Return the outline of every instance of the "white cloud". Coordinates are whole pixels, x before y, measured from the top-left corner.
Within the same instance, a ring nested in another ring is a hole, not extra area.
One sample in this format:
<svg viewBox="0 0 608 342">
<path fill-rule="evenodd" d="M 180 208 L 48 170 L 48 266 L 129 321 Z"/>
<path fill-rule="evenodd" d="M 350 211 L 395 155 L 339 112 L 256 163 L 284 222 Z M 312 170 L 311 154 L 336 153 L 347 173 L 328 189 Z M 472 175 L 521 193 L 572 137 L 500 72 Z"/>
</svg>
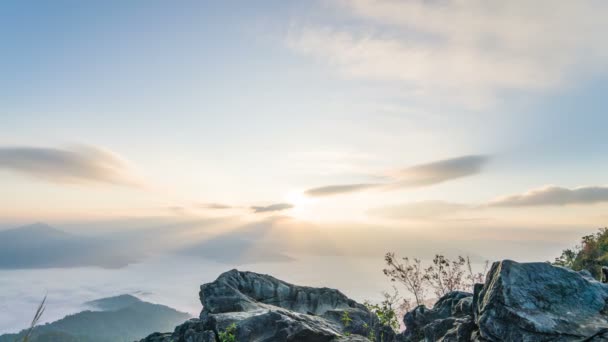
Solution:
<svg viewBox="0 0 608 342">
<path fill-rule="evenodd" d="M 473 0 L 435 1 L 351 0 L 335 2 L 344 13 L 360 20 L 358 26 L 339 27 L 335 26 L 310 26 L 292 30 L 287 38 L 288 47 L 326 62 L 345 76 L 374 80 L 398 81 L 411 88 L 416 95 L 443 96 L 477 107 L 491 104 L 497 92 L 504 89 L 535 90 L 562 86 L 585 72 L 597 72 L 607 67 L 608 47 L 604 42 L 604 33 L 608 28 L 608 3 L 594 0 L 568 1 L 541 0 L 537 1 L 493 1 Z"/>
<path fill-rule="evenodd" d="M 234 208 L 230 205 L 219 203 L 211 202 L 213 203 L 209 203 L 201 204 L 200 207 L 205 209 L 222 210 L 226 209 L 230 209 Z"/>
<path fill-rule="evenodd" d="M 441 160 L 425 164 L 418 165 L 407 168 L 396 173 L 395 178 L 399 181 L 394 185 L 397 187 L 412 187 L 427 186 L 442 183 L 448 181 L 477 174 L 481 172 L 483 167 L 488 161 L 488 157 L 481 155 L 470 155 Z"/>
<path fill-rule="evenodd" d="M 394 172 L 390 177 L 391 181 L 387 183 L 371 183 L 349 184 L 330 185 L 309 189 L 304 192 L 307 196 L 317 197 L 358 192 L 381 187 L 388 189 L 407 188 L 430 186 L 452 180 L 477 174 L 481 172 L 483 167 L 487 162 L 489 157 L 481 155 L 467 155 L 448 159 L 440 160 L 424 164 L 417 165 Z"/>
<path fill-rule="evenodd" d="M 554 186 L 547 186 L 539 189 L 534 189 L 524 193 L 503 197 L 495 200 L 489 203 L 490 206 L 503 207 L 545 206 L 553 205 L 589 204 L 604 202 L 608 202 L 608 187 L 600 186 L 592 186 L 575 188 L 571 189 Z"/>
<path fill-rule="evenodd" d="M 264 206 L 252 206 L 251 209 L 252 209 L 254 213 L 260 213 L 273 212 L 282 211 L 286 210 L 291 209 L 295 206 L 294 205 L 287 203 L 277 203 L 272 205 Z"/>
<path fill-rule="evenodd" d="M 16 147 L 0 147 L 0 168 L 28 175 L 37 178 L 59 183 L 109 183 L 128 186 L 140 186 L 143 184 L 132 174 L 129 163 L 119 156 L 112 152 L 101 148 L 88 146 L 78 146 L 64 149 L 26 146 L 18 146 Z"/>
<path fill-rule="evenodd" d="M 358 192 L 376 187 L 381 186 L 381 184 L 346 184 L 342 185 L 331 185 L 314 188 L 306 190 L 305 193 L 307 196 L 318 197 L 349 193 Z"/>
</svg>

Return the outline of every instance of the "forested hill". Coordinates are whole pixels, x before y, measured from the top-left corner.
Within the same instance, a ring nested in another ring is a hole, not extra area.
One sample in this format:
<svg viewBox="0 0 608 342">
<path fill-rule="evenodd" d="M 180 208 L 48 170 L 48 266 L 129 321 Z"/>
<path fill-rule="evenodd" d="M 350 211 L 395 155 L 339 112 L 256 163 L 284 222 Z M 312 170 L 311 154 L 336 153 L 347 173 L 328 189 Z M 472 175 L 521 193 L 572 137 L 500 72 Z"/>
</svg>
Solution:
<svg viewBox="0 0 608 342">
<path fill-rule="evenodd" d="M 188 314 L 178 311 L 166 306 L 144 302 L 131 295 L 122 295 L 84 303 L 95 311 L 89 310 L 67 316 L 57 321 L 36 327 L 28 342 L 67 342 L 76 341 L 99 342 L 117 342 L 138 340 L 155 331 L 163 331 L 172 330 L 177 325 L 190 318 Z M 9 342 L 20 341 L 26 330 L 16 334 L 7 334 L 0 336 L 0 342 Z M 45 310 L 52 310 L 51 306 Z"/>
</svg>

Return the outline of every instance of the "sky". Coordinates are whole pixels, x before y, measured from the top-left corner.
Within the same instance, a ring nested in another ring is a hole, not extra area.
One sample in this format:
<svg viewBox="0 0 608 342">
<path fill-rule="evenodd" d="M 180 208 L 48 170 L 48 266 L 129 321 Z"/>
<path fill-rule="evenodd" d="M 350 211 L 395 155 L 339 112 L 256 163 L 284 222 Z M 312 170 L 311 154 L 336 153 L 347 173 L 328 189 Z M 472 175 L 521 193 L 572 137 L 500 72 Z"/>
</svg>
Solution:
<svg viewBox="0 0 608 342">
<path fill-rule="evenodd" d="M 297 254 L 315 257 L 332 254 L 377 258 L 390 249 L 402 254 L 469 253 L 480 260 L 504 258 L 547 260 L 608 221 L 608 145 L 604 136 L 608 121 L 608 47 L 604 42 L 608 4 L 603 1 L 362 0 L 260 1 L 87 1 L 60 0 L 52 2 L 6 1 L 0 4 L 0 214 L 0 230 L 42 221 L 71 234 L 146 242 L 138 259 L 169 252 L 198 250 L 195 244 L 218 240 L 230 247 L 251 249 L 260 261 Z M 259 252 L 276 248 L 277 255 Z"/>
</svg>

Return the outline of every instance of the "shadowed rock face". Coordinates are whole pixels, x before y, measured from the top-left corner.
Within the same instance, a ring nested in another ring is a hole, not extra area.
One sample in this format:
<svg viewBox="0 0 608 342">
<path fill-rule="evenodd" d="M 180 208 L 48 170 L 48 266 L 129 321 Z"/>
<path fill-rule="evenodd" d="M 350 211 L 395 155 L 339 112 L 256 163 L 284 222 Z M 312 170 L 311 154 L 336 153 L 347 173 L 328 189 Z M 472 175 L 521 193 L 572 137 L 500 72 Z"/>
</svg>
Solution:
<svg viewBox="0 0 608 342">
<path fill-rule="evenodd" d="M 447 294 L 438 300 L 438 301 L 431 310 L 422 305 L 407 313 L 404 318 L 404 322 L 406 326 L 406 331 L 399 336 L 403 341 L 436 341 L 441 339 L 453 341 L 466 340 L 470 340 L 470 336 L 474 328 L 471 309 L 473 295 L 465 292 L 456 291 Z"/>
</svg>

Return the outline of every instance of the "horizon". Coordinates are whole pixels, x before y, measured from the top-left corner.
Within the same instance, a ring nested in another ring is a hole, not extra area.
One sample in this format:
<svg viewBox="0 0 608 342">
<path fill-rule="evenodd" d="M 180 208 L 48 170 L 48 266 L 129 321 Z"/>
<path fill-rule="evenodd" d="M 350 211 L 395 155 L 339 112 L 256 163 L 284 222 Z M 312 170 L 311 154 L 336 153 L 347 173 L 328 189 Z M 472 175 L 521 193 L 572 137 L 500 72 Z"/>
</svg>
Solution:
<svg viewBox="0 0 608 342">
<path fill-rule="evenodd" d="M 602 34 L 608 30 L 608 3 L 596 1 L 452 1 L 339 0 L 236 2 L 93 1 L 84 3 L 62 0 L 47 3 L 5 2 L 0 4 L 1 49 L 0 75 L 0 235 L 0 290 L 0 334 L 27 326 L 32 306 L 46 291 L 57 310 L 48 319 L 75 312 L 81 303 L 122 291 L 150 292 L 147 298 L 192 314 L 200 307 L 194 286 L 213 280 L 226 267 L 271 273 L 290 282 L 340 288 L 358 300 L 377 297 L 392 285 L 382 273 L 385 252 L 430 260 L 436 254 L 470 256 L 477 265 L 487 260 L 552 261 L 582 237 L 608 225 L 608 146 L 604 138 L 608 120 L 608 49 Z M 184 282 L 178 285 L 166 280 L 141 280 L 165 272 Z M 8 307 L 20 307 L 17 315 L 8 314 Z"/>
</svg>

